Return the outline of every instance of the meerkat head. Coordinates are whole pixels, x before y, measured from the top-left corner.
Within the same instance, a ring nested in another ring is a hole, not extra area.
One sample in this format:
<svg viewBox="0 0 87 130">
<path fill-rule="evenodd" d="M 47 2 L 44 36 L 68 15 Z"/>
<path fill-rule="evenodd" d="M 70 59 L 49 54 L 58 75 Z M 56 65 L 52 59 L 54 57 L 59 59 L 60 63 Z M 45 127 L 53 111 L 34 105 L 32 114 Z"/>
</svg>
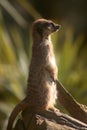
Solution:
<svg viewBox="0 0 87 130">
<path fill-rule="evenodd" d="M 36 20 L 33 24 L 33 33 L 38 33 L 38 35 L 43 36 L 48 36 L 54 32 L 58 31 L 61 26 L 57 24 L 56 24 L 50 20 L 43 19 L 40 19 Z"/>
</svg>

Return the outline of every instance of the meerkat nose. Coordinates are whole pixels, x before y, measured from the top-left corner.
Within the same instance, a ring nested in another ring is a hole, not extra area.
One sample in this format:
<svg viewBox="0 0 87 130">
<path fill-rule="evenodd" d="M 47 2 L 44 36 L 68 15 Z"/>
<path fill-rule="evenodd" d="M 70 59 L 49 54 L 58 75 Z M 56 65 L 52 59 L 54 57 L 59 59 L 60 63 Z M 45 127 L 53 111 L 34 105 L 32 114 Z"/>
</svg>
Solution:
<svg viewBox="0 0 87 130">
<path fill-rule="evenodd" d="M 61 27 L 61 25 L 57 24 L 55 24 L 54 29 L 54 31 L 58 31 Z"/>
<path fill-rule="evenodd" d="M 61 25 L 56 24 L 55 27 L 56 29 L 60 29 L 61 27 Z"/>
</svg>

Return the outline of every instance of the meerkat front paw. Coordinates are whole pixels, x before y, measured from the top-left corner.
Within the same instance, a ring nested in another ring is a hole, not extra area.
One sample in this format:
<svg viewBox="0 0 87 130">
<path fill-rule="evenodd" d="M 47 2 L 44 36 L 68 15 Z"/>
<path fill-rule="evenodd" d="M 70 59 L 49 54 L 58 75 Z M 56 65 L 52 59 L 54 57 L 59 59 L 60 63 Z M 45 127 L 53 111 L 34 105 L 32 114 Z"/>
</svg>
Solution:
<svg viewBox="0 0 87 130">
<path fill-rule="evenodd" d="M 48 109 L 51 111 L 56 112 L 60 112 L 60 110 L 54 107 Z"/>
</svg>

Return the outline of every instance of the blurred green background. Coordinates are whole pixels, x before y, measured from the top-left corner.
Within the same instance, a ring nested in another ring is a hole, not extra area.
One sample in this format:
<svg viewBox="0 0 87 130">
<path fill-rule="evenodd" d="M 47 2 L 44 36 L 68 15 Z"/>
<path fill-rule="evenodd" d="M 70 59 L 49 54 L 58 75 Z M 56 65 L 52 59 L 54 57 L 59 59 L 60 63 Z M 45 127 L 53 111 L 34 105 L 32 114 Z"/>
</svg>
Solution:
<svg viewBox="0 0 87 130">
<path fill-rule="evenodd" d="M 13 108 L 19 101 L 23 99 L 26 93 L 26 88 L 28 72 L 29 65 L 31 53 L 32 38 L 31 33 L 32 22 L 37 19 L 42 17 L 48 19 L 50 19 L 57 23 L 59 23 L 62 27 L 60 31 L 56 33 L 52 36 L 52 40 L 54 44 L 54 48 L 59 71 L 58 75 L 59 79 L 62 83 L 78 102 L 82 103 L 87 105 L 87 0 L 33 0 L 0 0 L 0 130 L 4 130 L 6 129 L 7 121 L 9 115 Z"/>
</svg>

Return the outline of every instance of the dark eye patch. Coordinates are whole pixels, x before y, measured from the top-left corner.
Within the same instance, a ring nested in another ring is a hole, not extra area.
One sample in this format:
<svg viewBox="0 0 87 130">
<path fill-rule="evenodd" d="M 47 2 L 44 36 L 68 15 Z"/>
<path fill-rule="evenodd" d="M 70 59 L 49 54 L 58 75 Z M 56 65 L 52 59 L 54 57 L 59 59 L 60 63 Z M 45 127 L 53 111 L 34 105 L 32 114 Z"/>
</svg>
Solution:
<svg viewBox="0 0 87 130">
<path fill-rule="evenodd" d="M 51 22 L 48 22 L 44 23 L 45 28 L 46 27 L 50 27 L 48 26 L 53 27 L 54 27 L 54 24 Z"/>
<path fill-rule="evenodd" d="M 49 25 L 49 26 L 54 27 L 54 24 L 51 22 Z"/>
</svg>

